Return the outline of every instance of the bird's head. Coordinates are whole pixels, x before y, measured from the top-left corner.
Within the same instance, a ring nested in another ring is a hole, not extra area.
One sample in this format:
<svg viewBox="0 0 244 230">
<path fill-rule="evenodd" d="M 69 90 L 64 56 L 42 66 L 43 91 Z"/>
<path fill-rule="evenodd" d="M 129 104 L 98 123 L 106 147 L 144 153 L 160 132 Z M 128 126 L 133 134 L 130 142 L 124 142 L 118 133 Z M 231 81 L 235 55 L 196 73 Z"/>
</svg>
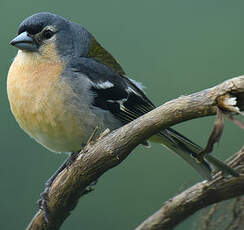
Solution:
<svg viewBox="0 0 244 230">
<path fill-rule="evenodd" d="M 52 53 L 57 53 L 63 57 L 67 56 L 72 55 L 86 56 L 89 50 L 89 46 L 91 41 L 91 35 L 80 25 L 72 22 L 62 17 L 52 13 L 42 12 L 33 15 L 25 19 L 19 26 L 18 31 L 18 35 L 9 43 L 24 52 L 33 53 L 45 56 L 50 58 L 52 55 Z"/>
<path fill-rule="evenodd" d="M 42 12 L 33 15 L 27 18 L 19 25 L 18 34 L 10 43 L 12 45 L 26 53 L 40 55 L 46 59 L 49 58 L 60 58 L 64 59 L 68 62 L 72 62 L 76 58 L 83 57 L 92 58 L 101 63 L 109 67 L 116 72 L 120 74 L 124 74 L 124 72 L 119 64 L 110 53 L 105 50 L 85 28 L 81 25 L 70 21 L 58 15 L 46 12 Z"/>
</svg>

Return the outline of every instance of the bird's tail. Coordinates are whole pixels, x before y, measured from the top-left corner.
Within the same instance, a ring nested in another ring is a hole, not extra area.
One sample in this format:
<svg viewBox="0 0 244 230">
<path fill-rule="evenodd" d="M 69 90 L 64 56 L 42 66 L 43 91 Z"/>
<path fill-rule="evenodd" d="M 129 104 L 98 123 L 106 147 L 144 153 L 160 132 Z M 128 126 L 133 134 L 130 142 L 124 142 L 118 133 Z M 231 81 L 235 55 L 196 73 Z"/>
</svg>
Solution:
<svg viewBox="0 0 244 230">
<path fill-rule="evenodd" d="M 158 142 L 162 144 L 171 150 L 176 153 L 195 169 L 203 178 L 208 179 L 212 179 L 212 173 L 213 169 L 216 169 L 228 174 L 235 176 L 240 176 L 235 170 L 231 168 L 221 161 L 209 154 L 204 157 L 203 159 L 199 160 L 199 154 L 203 149 L 199 146 L 190 140 L 174 130 L 169 128 L 162 131 L 157 135 L 149 139 L 154 142 Z"/>
</svg>

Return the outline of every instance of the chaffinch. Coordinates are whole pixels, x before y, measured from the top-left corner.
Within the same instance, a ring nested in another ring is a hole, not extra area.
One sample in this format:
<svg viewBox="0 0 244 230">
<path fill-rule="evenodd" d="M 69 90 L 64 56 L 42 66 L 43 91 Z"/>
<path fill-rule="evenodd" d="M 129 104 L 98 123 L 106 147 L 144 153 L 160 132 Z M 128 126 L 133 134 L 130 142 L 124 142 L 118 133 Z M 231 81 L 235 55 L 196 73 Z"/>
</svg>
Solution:
<svg viewBox="0 0 244 230">
<path fill-rule="evenodd" d="M 17 37 L 12 40 L 10 44 L 20 49 L 9 70 L 7 85 L 8 96 L 12 111 L 21 128 L 38 142 L 53 152 L 78 152 L 86 143 L 97 126 L 102 133 L 106 128 L 114 130 L 148 112 L 155 108 L 154 104 L 149 100 L 138 83 L 126 77 L 123 69 L 110 53 L 104 49 L 90 33 L 81 25 L 54 14 L 45 12 L 35 14 L 27 18 L 20 24 Z M 210 179 L 213 166 L 237 177 L 236 173 L 214 157 L 209 154 L 199 161 L 198 155 L 202 148 L 171 128 L 166 128 L 150 139 L 164 145 L 175 152 L 193 167 L 204 178 Z"/>
</svg>

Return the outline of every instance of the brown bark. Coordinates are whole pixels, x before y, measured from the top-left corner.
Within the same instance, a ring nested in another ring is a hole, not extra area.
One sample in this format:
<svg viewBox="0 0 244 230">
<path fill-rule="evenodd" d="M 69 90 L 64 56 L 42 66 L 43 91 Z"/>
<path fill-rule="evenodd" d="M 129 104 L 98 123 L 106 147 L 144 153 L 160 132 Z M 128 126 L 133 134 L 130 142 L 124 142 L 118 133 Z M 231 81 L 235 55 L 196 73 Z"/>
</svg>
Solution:
<svg viewBox="0 0 244 230">
<path fill-rule="evenodd" d="M 226 81 L 216 86 L 188 96 L 182 96 L 174 100 L 170 101 L 150 112 L 126 125 L 104 136 L 92 144 L 88 144 L 81 152 L 78 158 L 68 169 L 61 172 L 55 180 L 50 189 L 48 206 L 49 214 L 49 221 L 46 225 L 44 218 L 43 211 L 39 210 L 32 220 L 27 228 L 28 230 L 45 229 L 50 229 L 54 230 L 59 228 L 63 222 L 69 215 L 70 211 L 74 209 L 80 197 L 88 192 L 87 187 L 105 172 L 122 162 L 130 153 L 135 147 L 154 134 L 158 133 L 161 130 L 177 123 L 195 118 L 212 115 L 216 114 L 216 106 L 229 111 L 236 109 L 232 106 L 227 106 L 223 99 L 220 100 L 220 96 L 225 96 L 233 95 L 237 97 L 237 103 L 240 108 L 244 109 L 244 76 L 240 76 Z M 238 178 L 232 178 L 228 181 L 238 189 L 243 189 L 243 177 Z M 213 196 L 211 184 L 213 182 L 209 182 L 209 193 L 211 196 L 211 203 L 219 201 L 222 199 L 227 199 L 228 195 L 224 196 Z M 196 186 L 198 193 L 206 189 L 206 184 Z M 194 190 L 190 189 L 189 194 Z M 225 192 L 229 192 L 228 188 Z M 176 218 L 175 222 L 179 222 Z M 206 201 L 207 196 L 204 197 Z"/>
<path fill-rule="evenodd" d="M 135 230 L 146 230 L 173 229 L 176 225 L 184 220 L 188 217 L 196 212 L 201 209 L 215 203 L 235 197 L 239 196 L 244 194 L 244 174 L 239 177 L 224 178 L 219 172 L 218 176 L 216 175 L 215 179 L 210 181 L 204 181 L 195 185 L 179 194 L 168 201 L 163 205 L 163 207 L 146 220 L 139 226 Z M 244 173 L 244 152 L 244 147 L 236 154 L 232 162 L 231 166 L 240 169 L 242 166 L 242 173 Z"/>
</svg>

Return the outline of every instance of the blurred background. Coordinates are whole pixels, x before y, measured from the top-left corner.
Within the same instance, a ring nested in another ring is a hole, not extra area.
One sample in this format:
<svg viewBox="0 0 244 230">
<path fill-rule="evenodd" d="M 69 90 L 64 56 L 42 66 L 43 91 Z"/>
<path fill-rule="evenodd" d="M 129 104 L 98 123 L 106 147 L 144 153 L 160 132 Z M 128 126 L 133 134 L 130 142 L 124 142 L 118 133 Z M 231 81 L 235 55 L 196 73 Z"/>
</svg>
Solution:
<svg viewBox="0 0 244 230">
<path fill-rule="evenodd" d="M 1 73 L 0 88 L 0 150 L 1 154 L 0 175 L 0 229 L 24 229 L 37 210 L 36 202 L 44 187 L 44 183 L 65 159 L 68 155 L 51 153 L 26 135 L 19 127 L 12 115 L 9 106 L 6 91 L 6 82 L 8 69 L 15 55 L 17 50 L 9 45 L 9 41 L 16 35 L 18 25 L 22 20 L 36 12 L 45 11 L 56 13 L 82 24 L 118 59 L 130 78 L 143 82 L 146 87 L 146 93 L 157 106 L 167 101 L 174 98 L 208 88 L 227 79 L 244 73 L 244 1 L 240 0 L 233 1 L 225 0 L 220 1 L 212 0 L 199 1 L 193 0 L 158 0 L 150 1 L 136 0 L 70 1 L 44 0 L 35 2 L 30 0 L 14 1 L 1 0 L 0 19 L 1 34 L 0 39 L 0 69 Z M 176 156 L 160 146 L 153 144 L 151 149 L 146 149 L 139 145 L 133 152 L 122 164 L 108 172 L 100 178 L 94 192 L 82 198 L 70 217 L 65 222 L 61 229 L 66 230 L 90 229 L 117 230 L 133 229 L 145 219 L 159 209 L 166 200 L 202 179 L 192 169 Z M 224 134 L 219 146 L 215 148 L 214 155 L 221 159 L 226 159 L 243 145 L 244 132 L 226 120 Z M 190 121 L 177 125 L 175 128 L 199 144 L 205 145 L 212 128 L 214 117 L 209 117 Z M 178 230 L 185 229 L 196 229 L 197 214 L 177 227 Z"/>
</svg>

